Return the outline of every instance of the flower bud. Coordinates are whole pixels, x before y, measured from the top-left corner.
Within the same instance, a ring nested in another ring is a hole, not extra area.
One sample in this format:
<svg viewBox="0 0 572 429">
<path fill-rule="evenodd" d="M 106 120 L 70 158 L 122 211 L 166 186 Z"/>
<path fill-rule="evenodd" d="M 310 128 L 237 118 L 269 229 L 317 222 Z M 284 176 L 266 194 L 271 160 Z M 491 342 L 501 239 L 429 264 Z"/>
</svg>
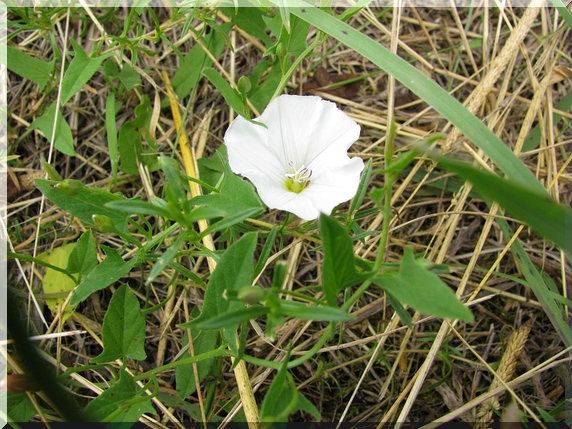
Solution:
<svg viewBox="0 0 572 429">
<path fill-rule="evenodd" d="M 251 84 L 249 79 L 245 76 L 242 76 L 238 79 L 237 86 L 240 93 L 246 96 L 247 94 L 251 89 Z"/>
<path fill-rule="evenodd" d="M 266 292 L 265 290 L 258 286 L 245 286 L 238 290 L 237 297 L 240 300 L 246 303 L 253 304 L 259 302 L 265 298 Z"/>
<path fill-rule="evenodd" d="M 282 58 L 286 56 L 288 52 L 285 46 L 282 42 L 279 42 L 276 46 L 275 50 L 276 54 L 279 58 Z"/>
<path fill-rule="evenodd" d="M 104 233 L 108 233 L 115 232 L 116 229 L 113 223 L 110 218 L 104 215 L 97 214 L 93 214 L 95 215 L 92 215 L 92 219 L 95 226 L 100 232 Z"/>
<path fill-rule="evenodd" d="M 72 196 L 78 194 L 85 186 L 81 181 L 73 179 L 66 179 L 61 181 L 53 187 L 64 193 L 64 194 Z"/>
</svg>

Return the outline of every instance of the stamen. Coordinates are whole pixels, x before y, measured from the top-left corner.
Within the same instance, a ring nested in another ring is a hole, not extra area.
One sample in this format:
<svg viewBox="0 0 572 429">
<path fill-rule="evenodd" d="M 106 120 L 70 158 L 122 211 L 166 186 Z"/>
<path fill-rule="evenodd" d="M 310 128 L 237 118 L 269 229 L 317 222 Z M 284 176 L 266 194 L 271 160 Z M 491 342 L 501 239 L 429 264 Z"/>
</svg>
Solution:
<svg viewBox="0 0 572 429">
<path fill-rule="evenodd" d="M 307 182 L 310 178 L 312 174 L 312 170 L 309 169 L 303 165 L 294 173 L 288 173 L 284 175 L 300 184 L 303 184 Z"/>
<path fill-rule="evenodd" d="M 292 192 L 299 193 L 307 187 L 310 183 L 310 179 L 312 175 L 312 170 L 302 165 L 298 170 L 293 173 L 285 173 L 286 181 L 286 188 Z M 289 161 L 289 165 L 293 168 L 293 163 Z"/>
</svg>

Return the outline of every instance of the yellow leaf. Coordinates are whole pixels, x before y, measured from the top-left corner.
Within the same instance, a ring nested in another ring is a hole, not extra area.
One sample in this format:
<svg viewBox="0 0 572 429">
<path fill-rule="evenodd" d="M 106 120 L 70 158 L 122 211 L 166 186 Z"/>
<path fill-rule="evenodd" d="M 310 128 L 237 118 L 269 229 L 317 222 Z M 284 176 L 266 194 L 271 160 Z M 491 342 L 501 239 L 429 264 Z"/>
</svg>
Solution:
<svg viewBox="0 0 572 429">
<path fill-rule="evenodd" d="M 75 288 L 76 284 L 70 277 L 61 272 L 46 267 L 43 279 L 43 291 L 45 295 L 58 294 L 56 297 L 46 299 L 46 302 L 53 314 L 62 312 L 61 319 L 64 321 L 73 314 L 74 308 L 68 306 L 64 309 L 61 308 L 65 302 L 68 293 Z M 75 247 L 75 243 L 70 243 L 54 249 L 50 251 L 38 255 L 38 259 L 57 267 L 64 269 L 67 267 L 70 255 Z"/>
</svg>

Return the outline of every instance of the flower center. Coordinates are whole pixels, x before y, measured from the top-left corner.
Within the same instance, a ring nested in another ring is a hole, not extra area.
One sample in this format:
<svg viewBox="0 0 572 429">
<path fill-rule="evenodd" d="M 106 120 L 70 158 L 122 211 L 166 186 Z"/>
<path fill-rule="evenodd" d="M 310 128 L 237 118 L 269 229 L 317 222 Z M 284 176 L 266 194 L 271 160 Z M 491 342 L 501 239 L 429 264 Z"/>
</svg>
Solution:
<svg viewBox="0 0 572 429">
<path fill-rule="evenodd" d="M 293 173 L 285 174 L 286 179 L 285 182 L 285 186 L 288 191 L 296 193 L 300 193 L 311 183 L 310 178 L 312 174 L 312 170 L 309 169 L 303 165 L 298 170 Z"/>
</svg>

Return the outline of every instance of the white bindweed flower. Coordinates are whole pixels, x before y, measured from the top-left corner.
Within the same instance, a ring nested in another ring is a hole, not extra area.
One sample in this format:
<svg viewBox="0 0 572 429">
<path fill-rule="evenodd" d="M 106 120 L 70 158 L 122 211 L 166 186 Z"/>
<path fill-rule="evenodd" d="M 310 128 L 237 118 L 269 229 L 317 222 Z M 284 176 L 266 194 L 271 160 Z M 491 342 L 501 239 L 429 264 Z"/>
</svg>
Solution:
<svg viewBox="0 0 572 429">
<path fill-rule="evenodd" d="M 357 157 L 349 158 L 346 151 L 360 136 L 360 126 L 333 104 L 316 96 L 304 96 L 282 95 L 271 102 L 263 113 L 256 121 L 265 124 L 266 128 L 238 116 L 229 127 L 224 138 L 232 171 L 249 179 L 255 186 L 263 202 L 269 207 L 291 212 L 305 220 L 315 220 L 321 213 L 330 214 L 335 206 L 352 198 L 357 190 L 361 173 L 364 167 L 362 159 Z"/>
</svg>

